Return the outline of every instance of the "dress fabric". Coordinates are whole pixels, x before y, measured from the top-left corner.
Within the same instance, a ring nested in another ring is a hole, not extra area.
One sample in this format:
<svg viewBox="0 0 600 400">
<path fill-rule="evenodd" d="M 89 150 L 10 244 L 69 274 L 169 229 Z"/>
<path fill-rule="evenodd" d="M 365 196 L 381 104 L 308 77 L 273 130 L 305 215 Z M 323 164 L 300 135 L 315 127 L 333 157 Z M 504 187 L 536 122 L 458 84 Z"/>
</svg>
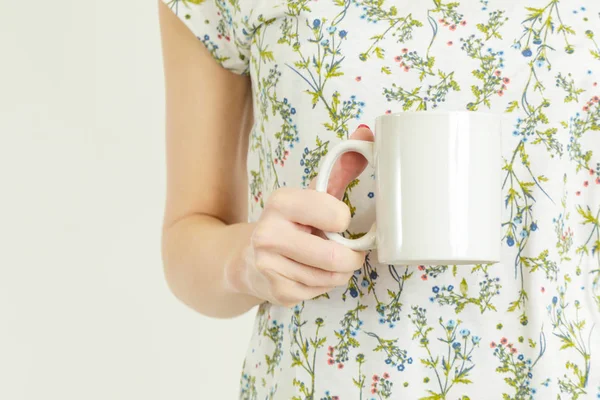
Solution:
<svg viewBox="0 0 600 400">
<path fill-rule="evenodd" d="M 366 0 L 164 0 L 224 67 L 236 74 L 249 74 L 252 81 L 255 121 L 251 134 L 248 164 L 250 221 L 257 221 L 271 192 L 283 186 L 304 187 L 316 176 L 321 158 L 362 123 L 372 126 L 377 115 L 412 110 L 465 110 L 503 113 L 502 174 L 502 261 L 498 264 L 463 266 L 411 266 L 378 264 L 375 250 L 345 286 L 289 309 L 264 303 L 259 307 L 240 377 L 239 399 L 411 399 L 600 399 L 600 33 L 600 2 L 589 0 L 422 0 L 418 1 Z M 374 217 L 375 183 L 371 166 L 348 187 L 344 199 L 354 216 L 347 237 L 367 231 Z"/>
</svg>

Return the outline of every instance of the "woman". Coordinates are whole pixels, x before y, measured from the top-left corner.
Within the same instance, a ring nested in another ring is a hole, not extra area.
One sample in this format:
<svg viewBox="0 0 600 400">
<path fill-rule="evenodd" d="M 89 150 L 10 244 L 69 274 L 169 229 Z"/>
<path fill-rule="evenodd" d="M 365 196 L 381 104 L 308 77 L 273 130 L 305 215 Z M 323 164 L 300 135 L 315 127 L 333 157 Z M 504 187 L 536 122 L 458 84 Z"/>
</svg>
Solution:
<svg viewBox="0 0 600 400">
<path fill-rule="evenodd" d="M 166 277 L 173 292 L 184 302 L 205 315 L 223 318 L 239 315 L 259 304 L 254 331 L 241 374 L 240 399 L 467 399 L 600 399 L 600 102 L 599 3 L 591 1 L 530 0 L 402 1 L 380 0 L 225 0 L 185 1 L 163 0 L 160 7 L 166 81 L 168 186 L 163 249 Z M 336 165 L 327 195 L 312 190 L 320 159 L 337 143 L 348 138 L 372 140 L 373 134 L 367 125 L 383 113 L 433 109 L 504 112 L 511 125 L 503 133 L 503 216 L 502 263 L 490 265 L 462 266 L 378 266 L 375 255 L 352 251 L 325 239 L 321 231 L 345 231 L 349 236 L 363 234 L 372 220 L 375 181 L 362 156 L 347 153 Z"/>
</svg>

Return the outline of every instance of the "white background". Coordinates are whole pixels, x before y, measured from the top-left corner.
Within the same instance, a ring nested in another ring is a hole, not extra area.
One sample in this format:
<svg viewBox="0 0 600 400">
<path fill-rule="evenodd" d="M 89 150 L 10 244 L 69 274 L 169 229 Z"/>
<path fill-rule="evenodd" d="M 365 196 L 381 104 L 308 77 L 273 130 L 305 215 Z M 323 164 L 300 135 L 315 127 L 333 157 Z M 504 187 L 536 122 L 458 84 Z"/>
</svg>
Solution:
<svg viewBox="0 0 600 400">
<path fill-rule="evenodd" d="M 54 1 L 0 1 L 0 399 L 7 400 L 231 399 L 236 398 L 242 359 L 249 340 L 254 311 L 236 320 L 210 320 L 181 305 L 170 293 L 163 278 L 160 254 L 160 231 L 164 198 L 164 101 L 163 76 L 156 0 Z"/>
</svg>

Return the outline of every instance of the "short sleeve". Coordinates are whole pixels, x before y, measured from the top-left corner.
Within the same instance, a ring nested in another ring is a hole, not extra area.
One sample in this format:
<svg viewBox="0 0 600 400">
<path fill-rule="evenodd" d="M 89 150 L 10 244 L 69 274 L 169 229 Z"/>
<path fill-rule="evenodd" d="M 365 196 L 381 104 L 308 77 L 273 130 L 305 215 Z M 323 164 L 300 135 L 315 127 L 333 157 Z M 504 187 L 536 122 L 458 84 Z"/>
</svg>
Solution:
<svg viewBox="0 0 600 400">
<path fill-rule="evenodd" d="M 237 74 L 247 74 L 249 69 L 250 49 L 250 38 L 249 17 L 246 11 L 241 8 L 239 0 L 162 0 L 206 47 L 210 52 L 215 60 L 225 68 Z"/>
</svg>

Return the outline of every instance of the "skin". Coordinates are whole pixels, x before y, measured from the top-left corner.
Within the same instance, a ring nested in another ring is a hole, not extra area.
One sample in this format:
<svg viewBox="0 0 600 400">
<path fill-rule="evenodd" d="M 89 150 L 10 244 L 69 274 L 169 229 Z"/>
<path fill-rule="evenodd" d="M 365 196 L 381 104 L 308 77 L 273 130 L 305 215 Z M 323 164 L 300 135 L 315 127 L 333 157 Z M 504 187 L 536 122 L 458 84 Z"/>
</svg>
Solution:
<svg viewBox="0 0 600 400">
<path fill-rule="evenodd" d="M 232 318 L 265 301 L 288 307 L 326 292 L 337 286 L 346 285 L 353 272 L 361 267 L 365 256 L 364 252 L 353 251 L 325 238 L 323 231 L 343 231 L 349 226 L 350 214 L 347 206 L 340 200 L 348 183 L 359 175 L 366 166 L 366 159 L 357 153 L 347 153 L 339 159 L 332 172 L 327 193 L 315 192 L 313 181 L 308 189 L 280 188 L 269 195 L 259 221 L 247 223 L 248 180 L 246 166 L 249 136 L 253 122 L 250 77 L 235 74 L 221 67 L 202 44 L 163 2 L 159 0 L 159 18 L 165 82 L 166 112 L 166 156 L 167 188 L 162 233 L 162 257 L 166 281 L 176 297 L 193 309 L 209 317 Z M 351 135 L 352 139 L 373 140 L 373 133 L 366 127 L 360 127 Z"/>
</svg>

